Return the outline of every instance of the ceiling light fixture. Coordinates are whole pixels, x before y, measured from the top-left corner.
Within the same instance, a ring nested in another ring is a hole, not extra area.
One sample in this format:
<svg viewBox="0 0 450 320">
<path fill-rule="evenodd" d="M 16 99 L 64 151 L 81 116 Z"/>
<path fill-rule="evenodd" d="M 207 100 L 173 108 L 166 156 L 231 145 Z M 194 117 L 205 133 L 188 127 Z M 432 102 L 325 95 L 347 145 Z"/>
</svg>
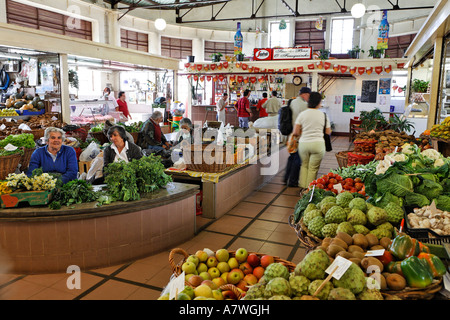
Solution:
<svg viewBox="0 0 450 320">
<path fill-rule="evenodd" d="M 155 28 L 160 31 L 164 30 L 166 27 L 166 22 L 163 18 L 159 18 L 155 20 Z"/>
<path fill-rule="evenodd" d="M 366 9 L 365 5 L 361 3 L 358 3 L 354 5 L 353 6 L 351 9 L 351 13 L 354 18 L 360 18 L 363 16 L 364 16 Z"/>
</svg>

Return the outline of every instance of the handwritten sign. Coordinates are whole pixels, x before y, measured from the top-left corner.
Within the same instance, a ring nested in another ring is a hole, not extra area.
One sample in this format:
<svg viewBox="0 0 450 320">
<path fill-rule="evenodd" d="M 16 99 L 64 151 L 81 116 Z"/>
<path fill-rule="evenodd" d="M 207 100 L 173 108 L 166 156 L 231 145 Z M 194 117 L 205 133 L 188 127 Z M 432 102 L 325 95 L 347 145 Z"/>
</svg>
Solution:
<svg viewBox="0 0 450 320">
<path fill-rule="evenodd" d="M 305 60 L 311 59 L 312 55 L 312 47 L 298 47 L 296 48 L 274 48 L 273 51 L 272 59 L 275 60 L 288 60 L 307 59 Z"/>
<path fill-rule="evenodd" d="M 176 298 L 178 294 L 179 293 L 184 290 L 185 284 L 185 272 L 183 271 L 179 276 L 173 279 L 170 283 L 169 300 L 176 299 Z"/>
<path fill-rule="evenodd" d="M 352 263 L 351 261 L 340 256 L 337 256 L 335 260 L 333 262 L 325 271 L 326 273 L 331 274 L 334 270 L 333 277 L 338 280 L 345 274 L 345 273 Z"/>
</svg>

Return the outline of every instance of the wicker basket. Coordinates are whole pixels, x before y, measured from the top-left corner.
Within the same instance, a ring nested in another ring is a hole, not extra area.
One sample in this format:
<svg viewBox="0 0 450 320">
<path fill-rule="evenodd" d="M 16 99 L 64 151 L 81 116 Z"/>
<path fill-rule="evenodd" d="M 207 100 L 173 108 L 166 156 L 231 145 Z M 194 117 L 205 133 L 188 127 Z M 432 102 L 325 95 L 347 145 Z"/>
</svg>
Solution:
<svg viewBox="0 0 450 320">
<path fill-rule="evenodd" d="M 322 241 L 321 239 L 313 235 L 304 224 L 303 222 L 303 218 L 301 218 L 299 222 L 295 225 L 293 214 L 289 217 L 289 225 L 293 228 L 296 233 L 299 240 L 306 248 L 308 252 L 315 249 L 316 247 L 321 245 Z"/>
<path fill-rule="evenodd" d="M 10 173 L 14 173 L 16 169 L 20 162 L 22 155 L 21 153 L 16 153 L 14 154 L 0 157 L 0 180 L 4 180 Z"/>
<path fill-rule="evenodd" d="M 44 137 L 45 129 L 32 129 L 30 133 L 33 134 L 34 140 L 37 140 L 41 138 L 42 137 Z"/>
<path fill-rule="evenodd" d="M 35 148 L 22 148 L 23 152 L 24 152 L 22 156 L 21 157 L 20 162 L 19 162 L 21 166 L 20 169 L 22 171 L 26 171 L 28 168 L 32 153 L 34 152 Z"/>
<path fill-rule="evenodd" d="M 442 289 L 443 285 L 442 286 L 443 279 L 441 278 L 439 279 L 435 279 L 432 284 L 424 288 L 415 288 L 407 287 L 403 290 L 399 291 L 381 291 L 382 295 L 386 299 L 393 297 L 399 298 L 403 300 L 429 300 L 433 299 L 434 295 Z"/>
<path fill-rule="evenodd" d="M 172 271 L 175 276 L 179 276 L 182 272 L 182 265 L 190 255 L 186 251 L 181 248 L 176 248 L 170 251 L 169 258 L 169 263 L 171 267 Z M 287 268 L 290 273 L 294 271 L 296 267 L 296 264 L 286 260 L 280 258 L 276 256 L 273 256 L 274 262 L 284 264 Z M 237 299 L 241 299 L 241 292 L 237 288 L 237 287 L 231 284 L 227 284 L 219 287 L 222 290 L 231 290 L 236 295 Z M 174 259 L 176 254 L 181 254 L 184 258 L 176 264 Z M 230 257 L 235 257 L 235 251 L 229 251 Z M 247 252 L 250 253 L 254 253 L 260 257 L 262 257 L 264 254 L 253 252 Z M 191 283 L 185 281 L 185 285 L 193 287 Z"/>
<path fill-rule="evenodd" d="M 203 156 L 205 149 L 211 144 L 202 144 L 201 146 L 193 145 L 190 150 L 188 149 L 184 149 L 183 152 L 190 152 L 190 159 L 190 163 L 186 163 L 186 169 L 191 171 L 212 173 L 216 173 L 221 172 L 227 169 L 230 164 L 234 163 L 234 159 L 227 161 L 227 155 L 225 146 L 223 146 L 223 157 L 221 163 L 217 163 L 214 160 L 212 164 L 205 163 Z M 207 152 L 207 154 L 211 154 L 211 157 L 215 158 L 215 150 L 217 149 L 212 149 L 211 152 Z M 202 163 L 195 163 L 197 158 L 202 158 Z M 234 158 L 234 154 L 231 155 Z M 198 154 L 201 153 L 201 155 Z"/>
<path fill-rule="evenodd" d="M 101 131 L 99 132 L 90 132 L 90 135 L 94 138 L 98 140 L 102 146 L 105 143 L 109 142 L 108 137 Z"/>
<path fill-rule="evenodd" d="M 347 167 L 348 157 L 348 151 L 342 151 L 335 154 L 339 167 L 340 168 Z"/>
</svg>

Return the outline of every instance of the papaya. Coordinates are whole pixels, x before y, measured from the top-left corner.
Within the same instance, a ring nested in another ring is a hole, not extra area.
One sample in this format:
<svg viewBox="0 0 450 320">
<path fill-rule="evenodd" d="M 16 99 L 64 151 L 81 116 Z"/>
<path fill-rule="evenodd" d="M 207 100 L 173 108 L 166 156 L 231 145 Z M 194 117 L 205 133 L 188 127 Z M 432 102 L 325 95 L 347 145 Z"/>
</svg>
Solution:
<svg viewBox="0 0 450 320">
<path fill-rule="evenodd" d="M 19 109 L 24 105 L 27 103 L 24 101 L 16 101 L 13 106 L 15 109 Z"/>
</svg>

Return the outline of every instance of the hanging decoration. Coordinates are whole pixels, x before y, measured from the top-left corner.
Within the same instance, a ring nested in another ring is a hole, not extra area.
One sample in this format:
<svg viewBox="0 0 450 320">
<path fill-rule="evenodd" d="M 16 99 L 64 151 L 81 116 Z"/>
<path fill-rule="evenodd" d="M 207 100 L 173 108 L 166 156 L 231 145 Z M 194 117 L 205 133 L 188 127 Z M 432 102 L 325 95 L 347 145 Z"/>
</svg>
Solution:
<svg viewBox="0 0 450 320">
<path fill-rule="evenodd" d="M 335 64 L 333 67 L 334 72 L 338 72 L 340 68 L 340 66 Z"/>
<path fill-rule="evenodd" d="M 367 67 L 366 70 L 366 72 L 369 76 L 373 71 L 373 67 Z"/>
<path fill-rule="evenodd" d="M 315 28 L 318 30 L 323 30 L 323 18 L 321 15 L 315 22 Z"/>
<path fill-rule="evenodd" d="M 327 70 L 331 67 L 331 63 L 329 62 L 324 62 L 324 69 Z"/>
<path fill-rule="evenodd" d="M 384 70 L 386 71 L 384 72 L 390 73 L 392 70 L 392 66 L 390 65 L 386 66 L 385 66 Z"/>
<path fill-rule="evenodd" d="M 365 73 L 366 68 L 364 67 L 358 67 L 357 70 L 358 70 L 358 74 L 362 75 L 363 74 Z"/>
<path fill-rule="evenodd" d="M 350 74 L 354 74 L 356 71 L 356 67 L 351 67 L 349 70 Z"/>
<path fill-rule="evenodd" d="M 190 66 L 190 63 L 185 63 L 184 66 L 187 70 Z"/>
<path fill-rule="evenodd" d="M 202 69 L 202 65 L 201 64 L 197 64 L 196 67 L 198 71 L 201 71 Z"/>
<path fill-rule="evenodd" d="M 285 20 L 283 19 L 282 19 L 279 24 L 279 30 L 285 30 L 287 28 L 287 24 Z"/>
<path fill-rule="evenodd" d="M 210 67 L 211 70 L 215 70 L 217 66 L 216 64 L 211 64 Z"/>
<path fill-rule="evenodd" d="M 385 51 L 388 47 L 389 29 L 389 24 L 387 18 L 387 10 L 383 10 L 382 13 L 382 17 L 378 30 L 377 49 L 385 49 Z"/>
<path fill-rule="evenodd" d="M 314 66 L 314 62 L 313 64 L 310 64 L 306 67 L 309 67 L 307 68 L 311 70 L 315 68 Z"/>
<path fill-rule="evenodd" d="M 342 66 L 341 64 L 340 69 L 341 73 L 345 73 L 347 70 L 347 66 Z"/>
<path fill-rule="evenodd" d="M 377 66 L 375 67 L 375 71 L 378 75 L 379 74 L 383 71 L 383 67 L 381 66 Z"/>
</svg>

